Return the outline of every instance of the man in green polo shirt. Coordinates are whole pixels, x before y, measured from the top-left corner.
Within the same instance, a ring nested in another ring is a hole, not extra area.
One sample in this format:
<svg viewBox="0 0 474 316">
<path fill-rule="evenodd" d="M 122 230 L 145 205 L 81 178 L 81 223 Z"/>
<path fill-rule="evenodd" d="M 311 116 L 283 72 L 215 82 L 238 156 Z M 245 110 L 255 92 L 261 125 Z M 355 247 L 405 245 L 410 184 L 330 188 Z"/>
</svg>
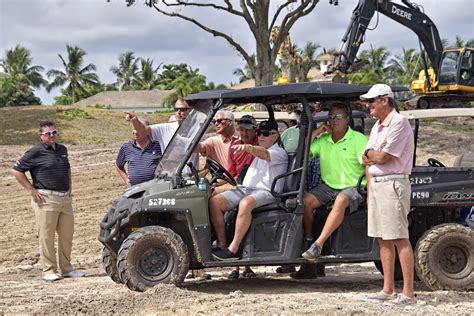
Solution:
<svg viewBox="0 0 474 316">
<path fill-rule="evenodd" d="M 349 127 L 350 117 L 350 109 L 345 103 L 333 103 L 330 108 L 328 116 L 330 122 L 322 125 L 312 132 L 311 156 L 320 156 L 320 166 L 323 183 L 314 188 L 305 194 L 304 199 L 305 210 L 304 215 L 304 221 L 305 245 L 312 245 L 301 256 L 310 261 L 315 260 L 321 253 L 324 243 L 341 224 L 344 218 L 345 209 L 349 206 L 351 212 L 355 211 L 363 200 L 356 188 L 359 177 L 364 173 L 361 157 L 368 140 L 363 134 L 355 131 Z M 314 243 L 312 242 L 313 210 L 322 205 L 326 205 L 331 210 L 321 233 Z"/>
</svg>

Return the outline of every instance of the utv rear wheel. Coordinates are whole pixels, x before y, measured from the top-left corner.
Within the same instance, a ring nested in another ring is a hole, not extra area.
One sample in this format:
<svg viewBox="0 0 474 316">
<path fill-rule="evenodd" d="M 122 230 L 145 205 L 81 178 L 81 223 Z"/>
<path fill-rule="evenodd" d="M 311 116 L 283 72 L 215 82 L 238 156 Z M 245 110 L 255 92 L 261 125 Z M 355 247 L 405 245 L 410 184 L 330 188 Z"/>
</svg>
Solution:
<svg viewBox="0 0 474 316">
<path fill-rule="evenodd" d="M 471 228 L 458 224 L 449 223 L 438 225 L 425 232 L 418 242 L 415 249 L 415 268 L 419 278 L 432 290 L 469 290 L 474 288 L 474 232 Z"/>
<path fill-rule="evenodd" d="M 403 276 L 400 263 L 397 259 L 395 262 L 394 279 L 395 281 L 399 281 L 403 279 Z M 384 273 L 381 261 L 379 260 L 377 260 L 373 262 L 378 271 L 383 275 Z"/>
<path fill-rule="evenodd" d="M 118 254 L 118 272 L 123 283 L 132 290 L 139 291 L 143 291 L 160 283 L 172 283 L 178 285 L 183 282 L 189 267 L 189 259 L 186 246 L 179 235 L 170 229 L 158 226 L 148 226 L 140 229 L 129 235 L 122 244 Z"/>
<path fill-rule="evenodd" d="M 121 283 L 117 269 L 117 258 L 115 254 L 111 252 L 108 248 L 104 247 L 103 246 L 102 253 L 102 261 L 104 269 L 109 277 L 115 282 L 117 283 Z"/>
</svg>

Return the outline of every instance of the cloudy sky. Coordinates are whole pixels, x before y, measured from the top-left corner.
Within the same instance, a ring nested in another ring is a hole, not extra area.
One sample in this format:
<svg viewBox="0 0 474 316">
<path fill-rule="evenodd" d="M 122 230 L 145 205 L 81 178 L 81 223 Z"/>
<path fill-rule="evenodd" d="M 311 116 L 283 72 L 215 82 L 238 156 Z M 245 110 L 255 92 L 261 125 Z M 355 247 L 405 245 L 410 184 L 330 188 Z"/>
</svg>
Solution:
<svg viewBox="0 0 474 316">
<path fill-rule="evenodd" d="M 135 6 L 127 8 L 123 0 L 69 0 L 0 0 L 0 48 L 2 59 L 6 50 L 21 45 L 31 50 L 34 64 L 43 66 L 46 71 L 50 69 L 62 69 L 58 53 L 66 56 L 66 44 L 80 47 L 87 52 L 86 63 L 95 63 L 101 82 L 110 83 L 116 80 L 109 69 L 113 65 L 118 65 L 118 56 L 125 51 L 134 51 L 137 57 L 152 58 L 155 64 L 186 63 L 195 68 L 199 68 L 209 81 L 227 84 L 238 81 L 232 74 L 233 69 L 243 66 L 243 62 L 234 49 L 229 46 L 225 40 L 213 37 L 208 33 L 183 20 L 163 16 L 154 10 L 144 6 L 141 0 L 137 0 Z M 292 41 L 302 47 L 310 40 L 326 48 L 338 48 L 357 0 L 339 0 L 339 6 L 329 5 L 329 0 L 321 0 L 314 11 L 297 22 L 290 32 Z M 465 40 L 474 38 L 474 0 L 416 0 L 438 27 L 441 37 L 453 41 L 458 34 Z M 418 41 L 416 35 L 402 25 L 381 16 L 376 30 L 366 32 L 366 41 L 361 49 L 367 49 L 371 45 L 385 47 L 395 54 L 399 54 L 402 48 L 418 48 Z M 230 34 L 248 50 L 254 51 L 254 42 L 246 24 L 239 19 L 225 14 L 215 14 L 197 11 L 193 13 L 204 23 Z M 37 91 L 44 103 L 50 104 L 58 91 L 54 90 L 49 94 L 44 91 Z M 273 1 L 278 4 L 284 1 Z M 375 26 L 374 18 L 371 25 Z"/>
</svg>

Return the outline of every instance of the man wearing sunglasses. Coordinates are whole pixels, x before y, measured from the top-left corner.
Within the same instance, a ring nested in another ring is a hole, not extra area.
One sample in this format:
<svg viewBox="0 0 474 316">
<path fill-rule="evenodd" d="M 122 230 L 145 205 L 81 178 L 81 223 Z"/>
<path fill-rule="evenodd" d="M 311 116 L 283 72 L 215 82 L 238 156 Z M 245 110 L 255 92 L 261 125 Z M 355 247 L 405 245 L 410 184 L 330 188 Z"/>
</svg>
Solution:
<svg viewBox="0 0 474 316">
<path fill-rule="evenodd" d="M 414 147 L 414 136 L 408 119 L 397 113 L 394 95 L 390 87 L 384 84 L 376 84 L 365 94 L 360 97 L 366 103 L 371 115 L 378 120 L 371 130 L 370 138 L 363 155 L 363 161 L 366 166 L 366 172 L 368 183 L 368 235 L 377 238 L 380 247 L 380 256 L 384 272 L 384 283 L 382 291 L 367 299 L 380 302 L 390 301 L 386 303 L 397 306 L 417 305 L 413 289 L 414 269 L 414 260 L 413 251 L 409 240 L 408 217 L 410 210 L 410 204 L 411 186 L 409 176 L 412 170 Z M 403 275 L 403 291 L 397 298 L 395 291 L 394 274 L 395 251 L 397 251 Z"/>
<path fill-rule="evenodd" d="M 71 170 L 68 158 L 68 152 L 66 146 L 56 143 L 58 132 L 53 122 L 45 121 L 40 123 L 39 133 L 40 143 L 29 150 L 15 164 L 12 170 L 12 174 L 16 179 L 31 195 L 31 204 L 35 214 L 40 246 L 40 256 L 43 268 L 43 280 L 47 282 L 57 281 L 65 277 L 75 278 L 84 276 L 83 272 L 74 271 L 71 261 L 71 254 L 74 229 L 74 218 L 72 204 Z M 55 236 L 56 232 L 58 236 L 58 247 L 59 271 L 55 248 Z M 32 179 L 32 184 L 24 173 L 29 171 Z"/>
<path fill-rule="evenodd" d="M 312 133 L 311 155 L 320 157 L 321 174 L 323 182 L 304 195 L 304 224 L 305 244 L 311 246 L 301 256 L 309 261 L 313 261 L 321 255 L 322 248 L 325 242 L 338 227 L 342 224 L 346 208 L 349 207 L 350 212 L 354 212 L 363 201 L 363 198 L 356 189 L 359 177 L 364 174 L 364 168 L 361 157 L 368 139 L 362 134 L 351 129 L 349 125 L 350 119 L 350 107 L 343 103 L 335 103 L 330 106 L 329 115 L 329 122 L 321 125 Z M 314 216 L 313 210 L 325 205 L 331 210 L 320 234 L 314 243 L 312 237 L 313 220 Z"/>
<path fill-rule="evenodd" d="M 213 257 L 217 260 L 234 260 L 239 258 L 239 249 L 242 240 L 250 226 L 252 218 L 252 210 L 258 207 L 269 204 L 276 201 L 271 192 L 271 185 L 275 177 L 287 171 L 288 157 L 284 149 L 279 146 L 278 142 L 279 137 L 277 121 L 271 120 L 261 122 L 257 131 L 258 141 L 258 146 L 247 144 L 233 145 L 232 149 L 239 152 L 244 151 L 254 155 L 255 157 L 248 169 L 243 181 L 243 185 L 233 190 L 227 191 L 212 197 L 209 203 L 211 221 L 216 232 L 218 248 L 213 249 Z M 228 247 L 226 243 L 224 221 L 224 213 L 238 206 L 238 213 L 236 221 L 235 232 L 233 240 Z M 284 184 L 282 181 L 278 181 L 275 188 L 276 192 L 281 192 Z"/>
<path fill-rule="evenodd" d="M 212 121 L 215 127 L 216 135 L 208 138 L 198 144 L 195 150 L 205 157 L 209 156 L 213 158 L 223 166 L 227 166 L 229 150 L 232 142 L 238 139 L 235 128 L 235 121 L 233 113 L 230 111 L 218 111 Z"/>
<path fill-rule="evenodd" d="M 190 113 L 191 109 L 185 100 L 180 98 L 176 101 L 174 109 L 176 122 L 150 125 L 146 125 L 139 121 L 137 116 L 133 113 L 125 112 L 125 119 L 132 122 L 134 128 L 137 132 L 141 134 L 146 135 L 152 139 L 158 141 L 160 145 L 163 153 L 179 126 L 185 119 L 189 113 Z"/>
</svg>

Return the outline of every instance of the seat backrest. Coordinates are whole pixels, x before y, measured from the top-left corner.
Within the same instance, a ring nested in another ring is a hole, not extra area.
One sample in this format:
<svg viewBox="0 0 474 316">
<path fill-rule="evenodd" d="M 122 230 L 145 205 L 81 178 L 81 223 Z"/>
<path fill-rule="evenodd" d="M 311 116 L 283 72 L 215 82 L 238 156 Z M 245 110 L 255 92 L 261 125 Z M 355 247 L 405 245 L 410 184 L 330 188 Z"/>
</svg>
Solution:
<svg viewBox="0 0 474 316">
<path fill-rule="evenodd" d="M 294 191 L 298 190 L 298 185 L 300 181 L 300 173 L 296 173 L 290 175 L 285 178 L 285 182 L 283 192 Z M 290 171 L 297 167 L 296 166 L 297 162 L 295 158 L 296 157 L 295 153 L 288 153 L 288 166 L 287 171 Z"/>
<path fill-rule="evenodd" d="M 474 152 L 469 152 L 460 155 L 456 157 L 454 163 L 453 162 L 453 167 L 474 167 Z"/>
</svg>

